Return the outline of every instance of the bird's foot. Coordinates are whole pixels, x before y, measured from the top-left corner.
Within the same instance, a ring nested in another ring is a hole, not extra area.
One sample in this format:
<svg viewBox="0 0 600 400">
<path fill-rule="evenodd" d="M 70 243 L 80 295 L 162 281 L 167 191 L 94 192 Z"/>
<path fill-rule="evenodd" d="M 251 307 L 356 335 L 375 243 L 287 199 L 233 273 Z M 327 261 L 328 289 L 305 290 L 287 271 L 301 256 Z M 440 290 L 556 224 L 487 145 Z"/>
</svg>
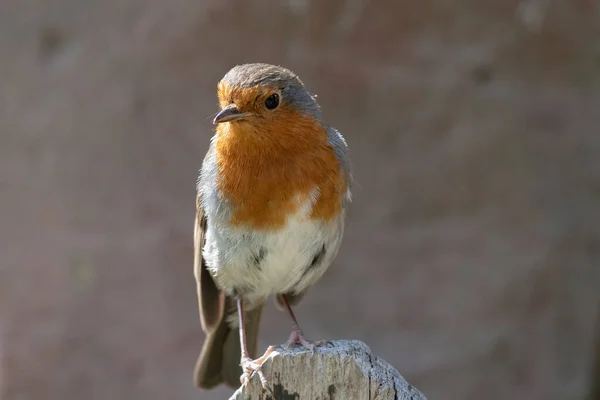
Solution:
<svg viewBox="0 0 600 400">
<path fill-rule="evenodd" d="M 297 331 L 295 328 L 292 332 L 286 344 L 288 347 L 299 344 L 309 350 L 313 353 L 317 347 L 325 345 L 329 346 L 331 344 L 330 341 L 325 340 L 311 341 L 307 340 L 303 335 L 302 331 L 298 329 Z"/>
<path fill-rule="evenodd" d="M 257 359 L 253 360 L 248 357 L 242 357 L 241 361 L 241 365 L 243 373 L 240 377 L 240 381 L 243 387 L 246 388 L 248 384 L 253 373 L 256 372 L 258 375 L 262 385 L 263 389 L 268 390 L 272 393 L 272 390 L 268 384 L 268 382 L 264 375 L 262 371 L 262 366 L 270 354 L 275 351 L 275 347 L 269 346 L 263 355 Z"/>
</svg>

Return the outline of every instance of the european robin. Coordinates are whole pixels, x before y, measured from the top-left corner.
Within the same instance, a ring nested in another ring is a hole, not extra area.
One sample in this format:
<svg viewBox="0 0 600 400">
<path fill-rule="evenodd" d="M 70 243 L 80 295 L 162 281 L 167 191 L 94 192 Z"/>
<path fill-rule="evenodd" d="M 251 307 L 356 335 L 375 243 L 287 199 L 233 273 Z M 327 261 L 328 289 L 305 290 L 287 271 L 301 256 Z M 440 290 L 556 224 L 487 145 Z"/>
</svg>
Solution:
<svg viewBox="0 0 600 400">
<path fill-rule="evenodd" d="M 263 355 L 255 360 L 260 317 L 266 300 L 271 296 L 291 316 L 293 331 L 286 345 L 298 344 L 313 350 L 317 342 L 310 342 L 304 336 L 291 308 L 331 265 L 338 252 L 343 235 L 346 204 L 350 199 L 351 171 L 346 142 L 339 132 L 322 121 L 320 108 L 314 95 L 308 92 L 299 77 L 289 70 L 278 66 L 257 63 L 234 66 L 217 85 L 220 110 L 214 119 L 216 130 L 202 165 L 198 179 L 194 239 L 194 266 L 201 324 L 206 336 L 194 373 L 195 385 L 203 389 L 211 388 L 223 382 L 232 387 L 247 385 L 253 371 L 258 374 L 264 388 L 268 384 L 261 371 L 262 363 L 275 348 L 271 345 Z M 239 329 L 239 338 L 233 333 Z"/>
</svg>

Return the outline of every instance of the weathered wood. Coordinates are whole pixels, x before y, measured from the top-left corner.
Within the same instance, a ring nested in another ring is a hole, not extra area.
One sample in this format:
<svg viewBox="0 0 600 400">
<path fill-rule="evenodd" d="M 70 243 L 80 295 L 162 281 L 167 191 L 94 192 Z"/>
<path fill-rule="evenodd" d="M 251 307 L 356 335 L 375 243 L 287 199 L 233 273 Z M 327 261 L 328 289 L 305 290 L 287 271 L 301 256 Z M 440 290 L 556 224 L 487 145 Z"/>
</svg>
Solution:
<svg viewBox="0 0 600 400">
<path fill-rule="evenodd" d="M 372 354 L 368 346 L 359 341 L 333 341 L 330 346 L 319 346 L 313 354 L 304 348 L 279 348 L 264 362 L 263 371 L 273 390 L 272 394 L 262 389 L 257 374 L 253 375 L 247 389 L 239 388 L 229 400 L 393 400 L 426 400 L 425 396 L 410 384 L 390 365 Z"/>
</svg>

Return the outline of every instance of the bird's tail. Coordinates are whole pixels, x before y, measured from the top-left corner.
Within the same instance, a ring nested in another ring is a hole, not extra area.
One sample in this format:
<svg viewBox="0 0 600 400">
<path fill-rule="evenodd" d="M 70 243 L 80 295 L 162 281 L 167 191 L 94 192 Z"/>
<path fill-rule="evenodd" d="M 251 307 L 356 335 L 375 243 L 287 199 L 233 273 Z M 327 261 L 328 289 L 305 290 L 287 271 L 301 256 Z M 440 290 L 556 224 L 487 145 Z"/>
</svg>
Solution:
<svg viewBox="0 0 600 400">
<path fill-rule="evenodd" d="M 201 389 L 209 389 L 223 383 L 233 388 L 239 387 L 242 370 L 240 366 L 241 356 L 241 347 L 237 325 L 232 327 L 225 316 L 216 330 L 207 334 L 194 371 L 194 384 Z M 246 311 L 244 316 L 246 340 L 248 351 L 251 358 L 256 358 L 260 320 L 263 307 L 261 306 L 250 311 Z"/>
</svg>

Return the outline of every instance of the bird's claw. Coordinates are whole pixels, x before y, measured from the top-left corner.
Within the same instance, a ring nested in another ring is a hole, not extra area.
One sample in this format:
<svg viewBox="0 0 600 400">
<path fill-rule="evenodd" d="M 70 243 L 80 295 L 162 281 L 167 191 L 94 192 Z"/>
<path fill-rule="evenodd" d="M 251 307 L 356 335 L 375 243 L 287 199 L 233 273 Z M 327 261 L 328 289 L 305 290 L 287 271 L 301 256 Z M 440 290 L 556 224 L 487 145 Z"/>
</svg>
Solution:
<svg viewBox="0 0 600 400">
<path fill-rule="evenodd" d="M 290 336 L 290 337 L 286 343 L 286 346 L 290 347 L 290 346 L 298 344 L 309 350 L 313 355 L 316 348 L 325 345 L 330 346 L 331 342 L 327 340 L 310 341 L 305 338 L 301 332 L 294 330 Z"/>
<path fill-rule="evenodd" d="M 262 371 L 262 365 L 254 362 L 250 358 L 246 358 L 242 360 L 241 365 L 244 372 L 240 377 L 240 381 L 243 387 L 247 387 L 250 381 L 250 378 L 255 371 L 258 375 L 260 380 L 264 388 L 267 382 Z"/>
<path fill-rule="evenodd" d="M 259 358 L 253 360 L 248 357 L 242 357 L 241 364 L 242 369 L 243 373 L 240 377 L 240 381 L 243 387 L 246 388 L 250 381 L 250 379 L 253 373 L 256 372 L 260 380 L 263 389 L 268 390 L 272 393 L 273 392 L 266 379 L 262 371 L 262 366 L 265 361 L 268 357 L 275 349 L 273 346 L 270 346 L 264 354 Z"/>
</svg>

